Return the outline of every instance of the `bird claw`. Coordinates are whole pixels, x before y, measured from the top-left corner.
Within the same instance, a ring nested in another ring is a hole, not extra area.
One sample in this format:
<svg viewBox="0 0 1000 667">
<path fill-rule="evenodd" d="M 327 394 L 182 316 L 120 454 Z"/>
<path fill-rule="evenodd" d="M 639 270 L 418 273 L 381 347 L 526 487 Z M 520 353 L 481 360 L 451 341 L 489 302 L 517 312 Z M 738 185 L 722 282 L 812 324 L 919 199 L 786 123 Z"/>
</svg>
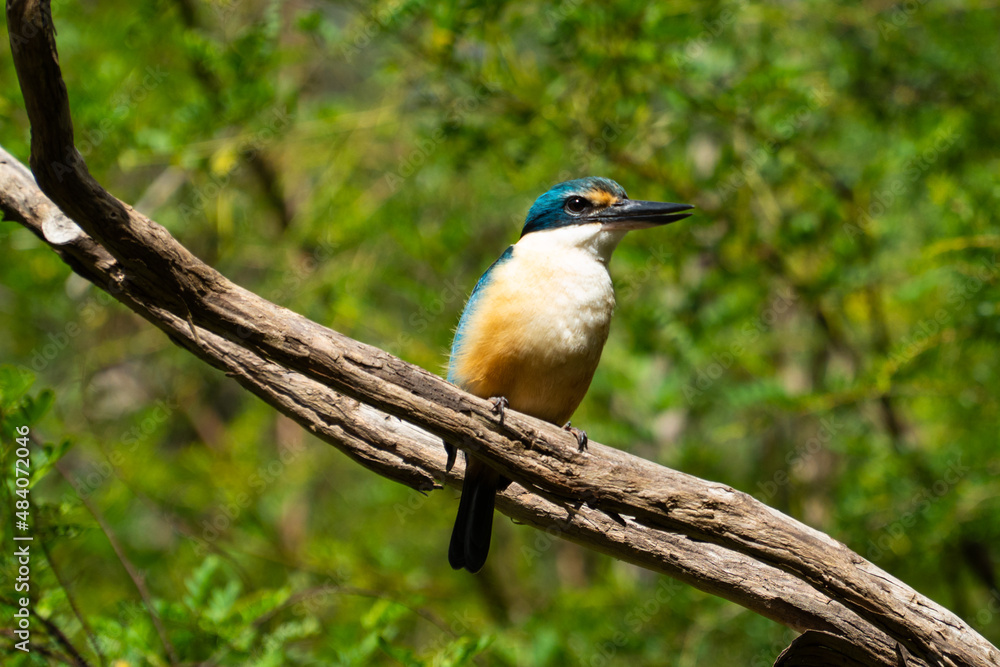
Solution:
<svg viewBox="0 0 1000 667">
<path fill-rule="evenodd" d="M 447 457 L 446 468 L 446 472 L 450 472 L 455 464 L 457 456 L 457 448 L 454 446 L 444 441 L 444 447 L 446 451 Z"/>
<path fill-rule="evenodd" d="M 492 413 L 499 415 L 499 424 L 503 426 L 504 418 L 504 412 L 507 407 L 509 407 L 509 402 L 503 395 L 498 397 L 492 397 L 489 399 L 492 405 Z"/>
<path fill-rule="evenodd" d="M 567 422 L 562 428 L 575 436 L 578 443 L 578 451 L 582 452 L 587 450 L 589 439 L 586 432 L 576 428 L 571 425 L 571 422 Z"/>
</svg>

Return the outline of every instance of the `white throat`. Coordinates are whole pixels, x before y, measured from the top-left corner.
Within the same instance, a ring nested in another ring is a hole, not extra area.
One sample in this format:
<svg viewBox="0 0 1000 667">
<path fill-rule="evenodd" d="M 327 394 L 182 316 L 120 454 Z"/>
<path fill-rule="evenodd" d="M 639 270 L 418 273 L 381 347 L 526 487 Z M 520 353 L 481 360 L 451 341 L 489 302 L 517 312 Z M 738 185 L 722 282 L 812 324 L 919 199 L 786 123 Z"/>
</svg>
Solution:
<svg viewBox="0 0 1000 667">
<path fill-rule="evenodd" d="M 605 230 L 600 222 L 576 225 L 532 232 L 518 241 L 514 248 L 533 253 L 546 253 L 552 261 L 557 261 L 561 257 L 584 253 L 607 267 L 612 253 L 627 232 Z"/>
</svg>

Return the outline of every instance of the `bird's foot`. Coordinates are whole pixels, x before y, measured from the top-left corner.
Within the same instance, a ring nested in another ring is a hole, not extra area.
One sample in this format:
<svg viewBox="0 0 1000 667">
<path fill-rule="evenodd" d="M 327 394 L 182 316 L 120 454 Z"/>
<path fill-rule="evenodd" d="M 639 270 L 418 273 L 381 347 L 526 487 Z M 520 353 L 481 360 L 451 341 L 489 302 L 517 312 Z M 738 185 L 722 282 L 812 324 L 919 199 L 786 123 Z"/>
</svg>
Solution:
<svg viewBox="0 0 1000 667">
<path fill-rule="evenodd" d="M 504 412 L 507 407 L 509 407 L 509 402 L 507 398 L 502 396 L 492 397 L 489 399 L 492 405 L 492 412 L 498 415 L 500 425 L 503 425 L 504 419 Z"/>
<path fill-rule="evenodd" d="M 578 451 L 582 452 L 587 450 L 589 439 L 586 432 L 576 428 L 571 425 L 571 422 L 567 422 L 562 428 L 575 436 L 578 443 Z"/>
</svg>

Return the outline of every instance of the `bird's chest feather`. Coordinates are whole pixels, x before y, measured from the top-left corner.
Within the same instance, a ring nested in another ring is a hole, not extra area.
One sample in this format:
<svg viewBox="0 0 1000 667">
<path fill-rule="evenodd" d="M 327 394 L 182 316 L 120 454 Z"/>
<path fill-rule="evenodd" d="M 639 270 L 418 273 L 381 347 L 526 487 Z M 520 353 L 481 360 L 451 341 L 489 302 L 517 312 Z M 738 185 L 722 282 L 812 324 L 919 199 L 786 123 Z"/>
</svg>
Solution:
<svg viewBox="0 0 1000 667">
<path fill-rule="evenodd" d="M 518 256 L 503 266 L 488 289 L 485 301 L 484 322 L 514 356 L 531 358 L 540 363 L 558 364 L 571 359 L 583 360 L 600 354 L 607 337 L 615 302 L 612 282 L 605 266 L 582 252 L 571 252 L 543 261 L 529 253 Z"/>
<path fill-rule="evenodd" d="M 514 408 L 557 423 L 569 418 L 589 386 L 608 335 L 615 302 L 612 283 L 605 263 L 591 252 L 573 248 L 553 253 L 542 247 L 522 247 L 518 244 L 511 259 L 492 270 L 488 283 L 471 307 L 452 357 L 453 380 L 471 392 L 483 396 L 506 396 Z"/>
</svg>

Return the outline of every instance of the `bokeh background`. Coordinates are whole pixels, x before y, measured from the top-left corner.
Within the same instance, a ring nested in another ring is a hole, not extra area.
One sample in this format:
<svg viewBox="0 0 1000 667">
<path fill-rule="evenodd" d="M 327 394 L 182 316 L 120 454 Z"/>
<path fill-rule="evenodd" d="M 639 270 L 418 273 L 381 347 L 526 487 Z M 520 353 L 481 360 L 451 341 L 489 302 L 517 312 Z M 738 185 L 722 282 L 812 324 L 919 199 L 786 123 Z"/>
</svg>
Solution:
<svg viewBox="0 0 1000 667">
<path fill-rule="evenodd" d="M 1000 641 L 1000 413 L 1000 229 L 999 17 L 993 2 L 583 2 L 499 3 L 54 0 L 58 45 L 81 151 L 95 177 L 237 283 L 324 324 L 442 374 L 451 333 L 476 278 L 517 235 L 531 201 L 555 182 L 585 175 L 613 177 L 635 198 L 690 202 L 698 215 L 668 228 L 629 235 L 611 263 L 620 302 L 602 364 L 574 421 L 597 440 L 695 475 L 734 486 L 834 537 L 956 613 L 996 644 Z M 35 607 L 93 665 L 196 664 L 767 665 L 794 634 L 735 605 L 498 518 L 490 562 L 479 577 L 450 571 L 444 554 L 458 495 L 450 490 L 423 496 L 364 470 L 271 410 L 69 270 L 29 232 L 5 221 L 0 226 L 0 408 L 3 419 L 3 508 L 12 506 L 11 427 L 30 421 L 34 439 Z M 10 58 L 0 58 L 0 143 L 26 163 L 30 133 Z M 0 641 L 6 664 L 59 664 L 69 648 L 36 622 L 34 654 L 15 653 L 6 621 Z M 0 606 L 10 619 L 14 564 L 3 558 Z M 4 512 L 5 545 L 14 519 Z"/>
</svg>

